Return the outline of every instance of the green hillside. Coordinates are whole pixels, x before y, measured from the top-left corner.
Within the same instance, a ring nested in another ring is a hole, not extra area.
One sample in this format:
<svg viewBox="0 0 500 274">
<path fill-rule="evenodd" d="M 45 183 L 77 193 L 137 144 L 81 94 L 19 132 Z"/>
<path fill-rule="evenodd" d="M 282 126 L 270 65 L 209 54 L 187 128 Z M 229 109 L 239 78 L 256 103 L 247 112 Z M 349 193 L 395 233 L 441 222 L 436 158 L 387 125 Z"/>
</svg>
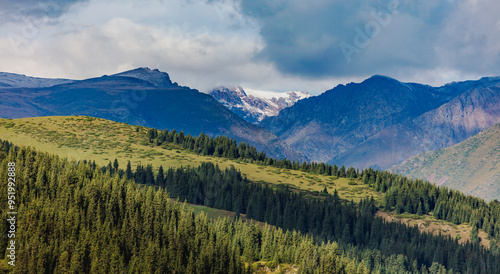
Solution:
<svg viewBox="0 0 500 274">
<path fill-rule="evenodd" d="M 377 200 L 381 199 L 381 193 L 372 190 L 355 179 L 339 178 L 329 176 L 248 163 L 242 159 L 230 159 L 219 157 L 201 156 L 174 144 L 162 147 L 154 146 L 148 142 L 147 135 L 148 128 L 135 126 L 87 116 L 66 116 L 62 117 L 46 117 L 15 119 L 0 119 L 0 139 L 8 140 L 16 145 L 28 145 L 47 152 L 53 153 L 71 160 L 92 160 L 101 165 L 105 165 L 117 159 L 120 167 L 125 168 L 129 160 L 133 168 L 139 164 L 144 165 L 151 164 L 156 171 L 161 165 L 165 168 L 192 167 L 198 166 L 203 162 L 212 162 L 222 168 L 233 166 L 250 180 L 256 182 L 262 182 L 280 185 L 287 185 L 291 188 L 300 191 L 306 191 L 314 194 L 322 191 L 326 188 L 331 193 L 336 189 L 341 198 L 358 202 L 363 198 L 373 197 Z"/>
<path fill-rule="evenodd" d="M 17 145 L 23 144 L 73 160 L 83 160 L 83 175 L 88 176 L 87 165 L 97 177 L 103 174 L 114 181 L 133 179 L 141 185 L 141 189 L 167 189 L 170 196 L 196 205 L 187 205 L 197 213 L 204 212 L 211 218 L 224 217 L 234 218 L 237 213 L 243 221 L 247 218 L 264 223 L 290 231 L 295 230 L 311 234 L 318 243 L 332 241 L 338 242 L 342 250 L 352 258 L 363 260 L 371 270 L 391 268 L 401 261 L 406 271 L 438 264 L 448 268 L 470 270 L 484 268 L 474 262 L 495 259 L 489 255 L 489 251 L 478 246 L 487 246 L 485 238 L 492 239 L 491 251 L 494 257 L 498 255 L 496 243 L 500 236 L 496 228 L 499 224 L 498 205 L 481 202 L 430 184 L 412 180 L 401 176 L 370 169 L 356 171 L 342 167 L 338 173 L 331 170 L 332 166 L 325 167 L 320 164 L 289 163 L 259 155 L 257 161 L 250 147 L 232 144 L 220 151 L 216 148 L 230 139 L 215 140 L 202 136 L 197 138 L 185 137 L 183 142 L 173 141 L 181 135 L 87 117 L 76 116 L 72 117 L 54 117 L 10 120 L 6 119 L 0 120 L 0 139 L 5 139 Z M 71 190 L 73 181 L 81 179 L 74 170 L 58 176 L 53 172 L 39 172 L 46 165 L 37 165 L 31 172 L 37 175 L 22 177 L 27 189 L 52 190 L 58 181 L 69 181 Z M 394 221 L 390 215 L 380 217 L 392 222 L 387 223 L 375 215 L 377 205 L 388 211 L 395 210 L 397 214 L 408 212 L 417 215 L 394 215 L 411 217 L 404 225 Z M 23 162 L 26 167 L 32 164 L 31 158 L 43 162 L 43 154 L 29 152 L 18 154 L 16 162 Z M 216 157 L 200 156 L 209 142 L 215 142 Z M 411 227 L 410 221 L 421 218 L 426 221 L 417 227 Z M 436 257 L 431 251 L 446 245 L 441 257 Z M 3 151 L 9 152 L 10 144 L 0 143 L 0 158 Z M 139 168 L 132 170 L 124 168 L 129 160 Z M 378 266 L 372 262 L 381 253 L 383 263 Z M 449 225 L 444 220 L 455 223 L 452 232 L 443 230 Z M 359 179 L 338 178 L 330 173 L 349 178 L 353 171 Z M 326 188 L 329 193 L 336 191 L 339 195 L 327 195 L 319 192 Z M 468 254 L 467 265 L 460 263 L 463 254 Z M 458 234 L 473 241 L 457 241 Z M 467 223 L 472 224 L 474 229 L 468 234 Z M 440 219 L 439 225 L 433 226 L 434 218 Z M 256 256 L 245 262 L 254 262 L 260 258 Z M 372 195 L 378 198 L 377 202 L 367 198 Z M 47 185 L 47 180 L 55 180 L 52 186 Z M 430 224 L 433 230 L 421 229 Z M 76 192 L 72 197 L 79 199 L 80 193 Z M 297 264 L 292 261 L 281 260 L 279 262 Z M 393 235 L 409 235 L 399 239 Z M 244 148 L 238 152 L 234 151 L 235 147 Z M 425 231 L 436 236 L 418 232 Z M 292 167 L 277 168 L 284 165 Z M 422 241 L 426 244 L 414 244 Z"/>
<path fill-rule="evenodd" d="M 124 170 L 106 169 L 88 162 L 70 162 L 56 156 L 24 147 L 15 147 L 0 141 L 0 175 L 16 176 L 16 192 L 20 193 L 15 202 L 19 209 L 16 262 L 19 266 L 11 270 L 21 273 L 29 272 L 122 273 L 253 273 L 285 268 L 302 273 L 385 273 L 419 272 L 446 273 L 453 270 L 480 273 L 491 273 L 500 269 L 498 254 L 481 248 L 477 243 L 461 245 L 451 238 L 418 233 L 417 228 L 395 223 L 387 223 L 375 217 L 373 201 L 363 200 L 359 204 L 341 203 L 334 194 L 327 199 L 309 199 L 285 189 L 273 191 L 267 187 L 246 181 L 234 168 L 222 171 L 209 162 L 195 169 L 180 169 L 168 171 L 163 178 L 166 187 L 142 187 L 122 176 Z M 242 208 L 243 212 L 260 220 L 264 219 L 277 227 L 255 226 L 225 218 L 210 222 L 204 214 L 193 214 L 178 203 L 169 201 L 164 189 L 182 194 L 185 184 L 206 191 L 219 186 L 219 195 L 215 196 L 215 204 L 225 208 Z M 8 193 L 2 192 L 0 202 L 6 203 Z M 15 162 L 15 175 L 6 167 Z M 0 215 L 7 219 L 8 212 L 0 209 Z M 9 244 L 5 238 L 0 243 L 4 249 Z M 2 187 L 6 188 L 6 181 L 2 181 Z"/>
<path fill-rule="evenodd" d="M 263 265 L 269 269 L 282 268 L 300 269 L 302 273 L 343 273 L 342 270 L 363 270 L 358 273 L 369 273 L 364 264 L 340 254 L 336 243 L 316 244 L 312 237 L 296 232 L 292 233 L 270 226 L 258 226 L 239 221 L 234 222 L 226 218 L 211 220 L 204 214 L 197 214 L 180 203 L 170 201 L 164 189 L 137 186 L 134 182 L 104 173 L 90 163 L 79 163 L 24 147 L 6 150 L 3 142 L 0 157 L 0 177 L 16 177 L 15 191 L 17 195 L 13 206 L 18 213 L 15 219 L 15 241 L 6 237 L 0 238 L 0 247 L 3 251 L 13 246 L 14 250 L 0 262 L 0 271 L 11 273 L 249 273 L 264 269 Z M 5 191 L 0 194 L 0 203 L 5 204 L 11 199 Z M 3 221 L 0 225 L 2 231 L 13 230 L 12 226 Z M 10 217 L 8 210 L 0 209 L 0 215 L 5 220 Z M 3 179 L 0 183 L 2 190 L 12 186 Z"/>
<path fill-rule="evenodd" d="M 427 152 L 413 157 L 402 163 L 391 168 L 392 172 L 398 173 L 416 178 L 422 178 L 439 185 L 445 186 L 462 191 L 467 194 L 483 198 L 487 200 L 500 199 L 500 123 L 456 145 L 439 150 Z"/>
<path fill-rule="evenodd" d="M 165 168 L 196 167 L 205 162 L 211 162 L 218 165 L 222 169 L 233 166 L 250 180 L 255 182 L 278 185 L 288 185 L 290 189 L 316 195 L 326 187 L 330 193 L 337 189 L 340 198 L 357 202 L 362 198 L 374 197 L 380 206 L 384 203 L 383 193 L 374 190 L 356 179 L 339 178 L 295 170 L 281 169 L 275 167 L 248 163 L 241 159 L 232 160 L 220 157 L 201 156 L 178 145 L 171 144 L 162 147 L 154 146 L 147 141 L 147 128 L 120 123 L 102 119 L 83 116 L 68 116 L 66 117 L 47 117 L 16 119 L 0 119 L 0 138 L 8 140 L 17 145 L 28 145 L 47 152 L 53 153 L 71 160 L 93 160 L 96 164 L 105 166 L 116 158 L 121 168 L 125 168 L 129 160 L 134 169 L 137 164 L 146 165 L 151 164 L 156 172 L 161 165 Z M 205 211 L 209 217 L 233 217 L 235 212 L 226 212 L 205 207 L 193 206 L 196 212 Z M 444 234 L 454 235 L 445 231 L 440 231 Z M 450 228 L 455 224 L 448 222 Z"/>
</svg>

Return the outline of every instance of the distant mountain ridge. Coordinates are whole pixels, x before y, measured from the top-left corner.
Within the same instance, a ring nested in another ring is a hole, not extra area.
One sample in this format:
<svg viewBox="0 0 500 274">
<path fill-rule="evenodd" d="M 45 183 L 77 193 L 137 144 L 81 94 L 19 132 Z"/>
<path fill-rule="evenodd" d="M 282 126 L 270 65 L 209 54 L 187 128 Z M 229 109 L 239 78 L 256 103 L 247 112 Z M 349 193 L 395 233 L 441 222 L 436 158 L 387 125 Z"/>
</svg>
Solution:
<svg viewBox="0 0 500 274">
<path fill-rule="evenodd" d="M 215 99 L 250 123 L 257 124 L 265 118 L 268 117 L 275 116 L 283 109 L 291 106 L 300 100 L 312 96 L 311 94 L 301 91 L 292 91 L 280 93 L 272 92 L 249 90 L 245 90 L 241 87 L 219 87 L 209 92 Z"/>
<path fill-rule="evenodd" d="M 470 81 L 448 85 L 437 89 L 441 92 L 459 93 L 447 102 L 417 117 L 403 121 L 383 130 L 355 149 L 336 158 L 332 161 L 339 161 L 349 164 L 356 162 L 371 165 L 378 160 L 381 168 L 386 169 L 411 157 L 420 153 L 452 146 L 500 122 L 500 78 L 484 78 L 477 81 Z M 355 158 L 374 148 L 381 148 L 388 144 L 392 146 L 384 150 L 378 150 L 376 157 L 365 157 L 361 160 Z"/>
<path fill-rule="evenodd" d="M 32 87 L 28 82 L 28 87 L 8 88 L 0 88 L 0 118 L 19 118 L 45 116 L 87 115 L 131 124 L 151 127 L 181 130 L 187 134 L 196 135 L 203 133 L 214 136 L 222 135 L 251 144 L 264 151 L 273 157 L 300 160 L 307 160 L 302 155 L 294 151 L 272 133 L 245 121 L 219 103 L 211 96 L 187 87 L 182 87 L 171 81 L 168 74 L 160 71 L 147 68 L 141 68 L 109 76 L 105 76 L 78 81 L 69 81 L 62 84 L 45 87 Z M 21 81 L 17 86 L 23 86 Z"/>
<path fill-rule="evenodd" d="M 318 96 L 305 99 L 282 111 L 277 116 L 264 119 L 259 125 L 269 129 L 282 139 L 294 149 L 303 153 L 311 160 L 340 164 L 362 168 L 370 167 L 385 169 L 419 153 L 452 145 L 457 143 L 495 124 L 500 122 L 500 78 L 483 78 L 477 81 L 468 81 L 450 84 L 440 87 L 434 87 L 412 83 L 403 83 L 388 77 L 376 75 L 362 82 L 338 86 Z"/>
<path fill-rule="evenodd" d="M 390 171 L 411 177 L 424 179 L 439 185 L 445 186 L 459 190 L 469 194 L 489 200 L 496 199 L 500 199 L 500 123 L 493 126 L 462 142 L 447 148 L 427 152 L 419 154 L 401 163 L 390 168 Z"/>
<path fill-rule="evenodd" d="M 143 80 L 152 84 L 156 87 L 159 88 L 177 87 L 178 85 L 177 83 L 173 83 L 170 78 L 168 74 L 164 72 L 162 72 L 157 69 L 152 70 L 148 68 L 143 67 L 132 70 L 112 75 L 117 76 L 129 77 Z"/>
<path fill-rule="evenodd" d="M 63 79 L 39 78 L 35 77 L 31 77 L 24 75 L 4 72 L 0 72 L 0 88 L 22 88 L 20 87 L 37 88 L 48 87 L 61 84 L 69 83 L 75 80 Z"/>
<path fill-rule="evenodd" d="M 160 128 L 177 129 L 196 136 L 201 132 L 211 135 L 223 135 L 251 144 L 277 158 L 285 157 L 294 160 L 308 160 L 362 168 L 369 167 L 386 169 L 420 153 L 454 145 L 500 122 L 500 77 L 486 77 L 476 81 L 455 82 L 439 87 L 410 83 L 403 83 L 389 77 L 376 75 L 361 82 L 338 86 L 320 95 L 305 98 L 305 94 L 291 94 L 276 97 L 236 88 L 223 88 L 216 91 L 221 99 L 233 106 L 246 106 L 254 99 L 257 116 L 249 117 L 249 107 L 237 115 L 238 109 L 229 110 L 211 96 L 172 82 L 167 73 L 145 67 L 117 74 L 78 81 L 62 79 L 44 79 L 8 74 L 0 79 L 0 117 L 13 118 L 58 115 L 88 115 L 133 124 Z M 265 118 L 259 123 L 259 116 L 272 112 L 269 105 L 278 108 L 294 103 L 280 110 L 278 115 Z M 257 123 L 258 127 L 244 120 L 240 116 Z M 266 106 L 260 110 L 259 104 Z"/>
</svg>

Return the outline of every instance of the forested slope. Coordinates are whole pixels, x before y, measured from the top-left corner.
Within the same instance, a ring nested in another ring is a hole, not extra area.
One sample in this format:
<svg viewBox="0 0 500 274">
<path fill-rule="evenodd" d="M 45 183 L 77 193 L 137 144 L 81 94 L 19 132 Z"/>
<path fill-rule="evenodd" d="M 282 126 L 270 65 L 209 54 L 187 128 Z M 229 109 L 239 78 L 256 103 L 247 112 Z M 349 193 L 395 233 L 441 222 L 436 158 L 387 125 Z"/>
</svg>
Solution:
<svg viewBox="0 0 500 274">
<path fill-rule="evenodd" d="M 234 222 L 227 219 L 212 221 L 207 219 L 205 215 L 195 215 L 187 210 L 179 203 L 171 203 L 164 188 L 140 187 L 132 181 L 105 173 L 90 163 L 69 161 L 25 147 L 14 147 L 3 141 L 0 153 L 0 176 L 6 179 L 8 172 L 8 163 L 15 163 L 17 222 L 16 242 L 17 246 L 16 266 L 8 269 L 15 273 L 195 273 L 245 273 L 252 269 L 246 269 L 244 263 L 264 260 L 297 265 L 303 273 L 341 273 L 368 272 L 364 265 L 340 255 L 336 243 L 316 245 L 312 238 L 296 232 L 287 232 L 267 226 L 263 228 L 238 221 Z M 1 237 L 0 248 L 6 250 L 8 238 Z M 0 195 L 0 204 L 7 204 L 6 191 Z M 1 231 L 7 231 L 7 223 L 3 221 L 0 226 Z M 7 212 L 3 207 L 0 215 L 7 220 Z M 2 180 L 2 189 L 6 189 L 6 181 Z"/>
</svg>

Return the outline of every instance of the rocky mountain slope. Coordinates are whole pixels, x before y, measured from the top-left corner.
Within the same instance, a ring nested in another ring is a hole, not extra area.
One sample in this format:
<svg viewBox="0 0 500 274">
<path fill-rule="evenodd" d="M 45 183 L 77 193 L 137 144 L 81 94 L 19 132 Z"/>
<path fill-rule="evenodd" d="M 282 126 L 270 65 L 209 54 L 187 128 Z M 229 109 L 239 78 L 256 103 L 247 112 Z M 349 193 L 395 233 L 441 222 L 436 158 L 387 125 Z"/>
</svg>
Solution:
<svg viewBox="0 0 500 274">
<path fill-rule="evenodd" d="M 459 95 L 441 106 L 415 118 L 404 121 L 383 130 L 356 148 L 347 153 L 340 155 L 333 160 L 349 164 L 357 163 L 366 166 L 377 166 L 384 169 L 401 162 L 415 155 L 431 150 L 441 149 L 458 143 L 500 122 L 500 86 L 495 78 L 485 78 L 476 82 Z M 463 86 L 456 84 L 446 88 L 461 90 Z M 471 83 L 462 83 L 466 86 Z M 371 152 L 375 149 L 375 154 Z"/>
<path fill-rule="evenodd" d="M 291 106 L 300 100 L 311 96 L 309 93 L 301 91 L 293 91 L 282 93 L 251 90 L 245 90 L 240 87 L 220 87 L 209 92 L 215 99 L 247 121 L 251 123 L 256 124 L 267 117 L 275 116 L 283 109 Z"/>
<path fill-rule="evenodd" d="M 465 193 L 484 198 L 488 200 L 495 199 L 500 199 L 500 124 L 497 124 L 458 144 L 443 149 L 426 152 L 413 157 L 401 163 L 390 168 L 390 171 L 417 178 L 425 179 L 437 184 L 460 190 Z"/>
<path fill-rule="evenodd" d="M 278 116 L 265 119 L 259 124 L 274 132 L 294 149 L 303 153 L 312 161 L 328 161 L 333 163 L 364 168 L 369 166 L 381 169 L 386 169 L 416 154 L 453 145 L 495 124 L 500 122 L 500 78 L 484 78 L 480 80 L 448 84 L 437 88 L 419 84 L 405 83 L 383 76 L 374 76 L 358 84 L 341 85 L 318 96 L 302 100 L 293 106 L 282 111 Z"/>
<path fill-rule="evenodd" d="M 114 76 L 129 77 L 139 79 L 148 82 L 152 84 L 158 88 L 163 88 L 176 87 L 179 85 L 176 83 L 171 81 L 170 76 L 166 73 L 162 72 L 157 69 L 152 70 L 148 68 L 140 68 L 116 74 L 112 75 Z"/>
<path fill-rule="evenodd" d="M 0 118 L 17 118 L 45 116 L 87 115 L 137 125 L 159 128 L 182 130 L 187 134 L 197 135 L 202 132 L 211 135 L 222 135 L 249 143 L 266 152 L 273 157 L 305 160 L 306 159 L 294 151 L 272 133 L 245 121 L 219 103 L 211 96 L 186 87 L 182 87 L 170 81 L 168 74 L 146 68 L 142 68 L 122 73 L 63 84 L 50 87 L 26 88 L 0 88 Z"/>
</svg>

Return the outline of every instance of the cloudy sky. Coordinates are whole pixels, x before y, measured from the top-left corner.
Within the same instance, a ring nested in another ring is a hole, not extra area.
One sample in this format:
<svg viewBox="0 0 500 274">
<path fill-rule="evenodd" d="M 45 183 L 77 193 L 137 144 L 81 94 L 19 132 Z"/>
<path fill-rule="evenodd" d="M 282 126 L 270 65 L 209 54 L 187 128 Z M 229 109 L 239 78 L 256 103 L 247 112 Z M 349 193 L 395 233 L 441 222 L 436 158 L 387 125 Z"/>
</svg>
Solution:
<svg viewBox="0 0 500 274">
<path fill-rule="evenodd" d="M 2 0 L 0 12 L 0 71 L 18 73 L 34 76 L 81 79 L 115 73 L 139 67 L 157 68 L 170 74 L 173 81 L 204 91 L 219 85 L 239 85 L 249 88 L 274 91 L 303 90 L 318 94 L 341 83 L 356 82 L 375 74 L 387 75 L 399 80 L 438 85 L 453 81 L 500 75 L 500 2 L 496 0 L 378 0 L 187 0 Z"/>
</svg>

